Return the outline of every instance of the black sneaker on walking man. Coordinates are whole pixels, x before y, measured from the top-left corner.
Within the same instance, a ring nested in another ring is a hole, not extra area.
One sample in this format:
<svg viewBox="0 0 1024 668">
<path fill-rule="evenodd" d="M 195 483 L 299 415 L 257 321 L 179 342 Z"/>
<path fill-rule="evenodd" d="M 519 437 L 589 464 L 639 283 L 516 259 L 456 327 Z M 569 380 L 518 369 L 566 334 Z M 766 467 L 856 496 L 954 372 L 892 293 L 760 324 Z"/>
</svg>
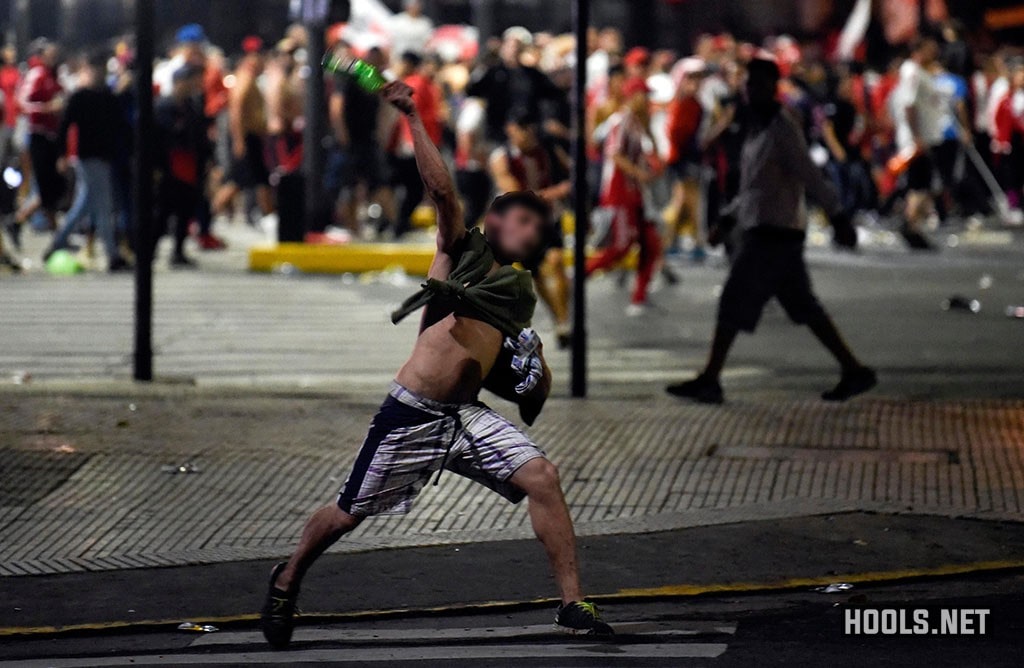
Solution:
<svg viewBox="0 0 1024 668">
<path fill-rule="evenodd" d="M 806 325 L 841 365 L 842 375 L 838 385 L 821 395 L 825 401 L 844 401 L 873 388 L 877 381 L 875 372 L 857 359 L 814 294 L 803 255 L 806 221 L 804 200 L 805 190 L 830 214 L 837 244 L 850 247 L 856 246 L 856 234 L 848 218 L 844 216 L 836 193 L 810 159 L 802 132 L 776 100 L 779 72 L 776 63 L 766 60 L 753 60 L 749 66 L 746 92 L 751 115 L 749 131 L 741 152 L 741 183 L 736 202 L 738 223 L 744 228 L 743 240 L 721 295 L 716 329 L 706 367 L 696 379 L 668 386 L 667 393 L 704 403 L 719 404 L 725 400 L 719 379 L 729 352 L 739 331 L 753 332 L 768 301 L 775 296 L 794 323 Z"/>
<path fill-rule="evenodd" d="M 336 501 L 315 512 L 305 526 L 299 545 L 289 561 L 274 568 L 261 618 L 264 636 L 274 648 L 285 648 L 290 642 L 301 580 L 312 564 L 327 548 L 370 516 L 387 512 L 406 512 L 432 475 L 446 469 L 483 484 L 514 503 L 528 497 L 531 523 L 546 551 L 562 601 L 555 624 L 569 633 L 612 634 L 592 604 L 583 600 L 578 574 L 574 529 L 560 485 L 557 469 L 522 431 L 477 400 L 482 386 L 517 402 L 524 420 L 532 424 L 549 393 L 551 376 L 543 358 L 540 341 L 529 327 L 536 302 L 531 275 L 511 266 L 537 251 L 549 211 L 542 199 L 530 192 L 513 192 L 496 199 L 485 216 L 485 233 L 466 229 L 453 179 L 416 111 L 410 86 L 397 81 L 384 87 L 382 95 L 403 114 L 412 131 L 415 158 L 427 192 L 438 210 L 437 250 L 424 287 L 391 316 L 395 322 L 425 306 L 420 333 L 408 362 L 400 369 L 387 398 L 374 418 L 351 472 Z"/>
</svg>

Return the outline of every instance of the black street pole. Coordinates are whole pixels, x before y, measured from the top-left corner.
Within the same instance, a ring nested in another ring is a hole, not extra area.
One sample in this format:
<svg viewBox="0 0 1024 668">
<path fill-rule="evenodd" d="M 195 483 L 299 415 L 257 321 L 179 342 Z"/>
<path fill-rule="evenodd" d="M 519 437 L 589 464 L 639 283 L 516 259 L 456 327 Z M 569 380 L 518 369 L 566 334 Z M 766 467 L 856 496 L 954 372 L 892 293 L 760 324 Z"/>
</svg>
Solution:
<svg viewBox="0 0 1024 668">
<path fill-rule="evenodd" d="M 154 252 L 153 205 L 154 158 L 151 144 L 154 124 L 152 74 L 154 54 L 154 0 L 135 0 L 136 46 L 136 73 L 135 88 L 137 100 L 137 114 L 135 130 L 134 197 L 135 251 L 136 256 L 135 279 L 135 305 L 134 360 L 133 376 L 136 381 L 151 381 L 153 377 L 152 326 L 153 298 L 153 256 Z"/>
<path fill-rule="evenodd" d="M 324 161 L 323 139 L 326 133 L 324 74 L 320 64 L 325 52 L 325 37 L 326 19 L 329 3 L 315 0 L 308 0 L 302 18 L 307 30 L 307 55 L 309 67 L 306 81 L 305 122 L 303 133 L 303 167 L 305 194 L 305 232 L 322 229 L 325 211 L 323 179 Z"/>
<path fill-rule="evenodd" d="M 573 334 L 571 366 L 572 371 L 571 392 L 573 397 L 582 398 L 587 395 L 587 349 L 585 273 L 586 255 L 586 242 L 589 219 L 589 199 L 586 179 L 587 169 L 585 131 L 585 88 L 586 84 L 587 32 L 589 21 L 589 0 L 574 0 L 573 22 L 576 39 L 576 64 L 573 109 L 574 126 L 573 133 L 573 163 L 575 234 L 574 257 L 573 324 Z"/>
</svg>

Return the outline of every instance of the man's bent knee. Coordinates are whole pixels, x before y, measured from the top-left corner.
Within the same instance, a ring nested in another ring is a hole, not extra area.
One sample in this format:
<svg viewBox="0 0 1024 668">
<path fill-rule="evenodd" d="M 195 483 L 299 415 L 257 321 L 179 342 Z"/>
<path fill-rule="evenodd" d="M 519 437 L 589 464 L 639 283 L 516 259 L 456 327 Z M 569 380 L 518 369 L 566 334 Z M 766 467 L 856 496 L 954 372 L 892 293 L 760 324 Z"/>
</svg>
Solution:
<svg viewBox="0 0 1024 668">
<path fill-rule="evenodd" d="M 361 523 L 362 518 L 353 515 L 343 510 L 336 504 L 330 504 L 320 509 L 316 514 L 320 519 L 329 525 L 331 533 L 340 535 L 353 530 Z"/>
</svg>

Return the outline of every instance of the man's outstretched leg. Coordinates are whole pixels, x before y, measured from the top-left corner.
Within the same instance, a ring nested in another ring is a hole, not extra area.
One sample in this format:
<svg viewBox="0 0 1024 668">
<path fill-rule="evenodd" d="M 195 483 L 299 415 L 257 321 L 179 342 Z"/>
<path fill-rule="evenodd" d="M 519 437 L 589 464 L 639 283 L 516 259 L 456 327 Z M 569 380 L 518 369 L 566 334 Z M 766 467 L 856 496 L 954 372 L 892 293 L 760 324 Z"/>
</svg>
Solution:
<svg viewBox="0 0 1024 668">
<path fill-rule="evenodd" d="M 557 468 L 548 459 L 536 458 L 523 465 L 511 478 L 511 483 L 527 494 L 531 522 L 536 535 L 545 548 L 562 602 L 556 617 L 556 626 L 565 632 L 579 634 L 609 635 L 613 633 L 611 627 L 602 621 L 595 606 L 583 600 L 579 579 L 575 535 L 571 519 L 560 484 Z"/>
<path fill-rule="evenodd" d="M 828 315 L 824 314 L 808 321 L 807 325 L 818 339 L 840 363 L 842 375 L 839 382 L 834 388 L 823 393 L 822 398 L 827 401 L 844 401 L 872 389 L 877 383 L 877 377 L 874 370 L 864 365 L 857 359 Z"/>
<path fill-rule="evenodd" d="M 263 635 L 272 647 L 279 649 L 287 647 L 293 633 L 296 603 L 302 579 L 309 568 L 320 555 L 344 535 L 357 527 L 362 520 L 340 509 L 337 504 L 331 504 L 316 511 L 306 523 L 298 546 L 288 562 L 282 562 L 273 569 L 267 596 L 261 615 Z"/>
<path fill-rule="evenodd" d="M 708 360 L 704 369 L 697 377 L 691 380 L 670 385 L 665 389 L 668 393 L 674 396 L 691 399 L 700 403 L 715 404 L 720 404 L 724 402 L 724 394 L 720 381 L 720 377 L 730 350 L 738 334 L 739 330 L 733 326 L 719 322 L 716 327 L 709 354 Z"/>
</svg>

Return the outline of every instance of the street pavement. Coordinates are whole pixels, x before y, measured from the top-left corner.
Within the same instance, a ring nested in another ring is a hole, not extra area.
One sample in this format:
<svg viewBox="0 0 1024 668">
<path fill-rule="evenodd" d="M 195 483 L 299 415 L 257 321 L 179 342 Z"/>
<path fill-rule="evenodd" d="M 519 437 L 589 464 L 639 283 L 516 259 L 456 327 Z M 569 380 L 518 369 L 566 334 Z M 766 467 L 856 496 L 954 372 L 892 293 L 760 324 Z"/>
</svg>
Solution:
<svg viewBox="0 0 1024 668">
<path fill-rule="evenodd" d="M 691 406 L 662 395 L 663 384 L 693 373 L 703 360 L 725 267 L 719 258 L 700 266 L 678 263 L 682 284 L 658 288 L 650 311 L 637 319 L 622 316 L 628 295 L 614 275 L 595 278 L 590 288 L 590 399 L 568 399 L 568 353 L 548 350 L 556 376 L 556 393 L 532 434 L 559 465 L 582 540 L 585 573 L 616 619 L 637 624 L 629 640 L 615 645 L 568 643 L 542 632 L 548 602 L 517 606 L 551 594 L 539 549 L 532 543 L 525 512 L 450 474 L 425 492 L 411 516 L 370 522 L 336 548 L 310 577 L 308 610 L 329 615 L 412 608 L 402 619 L 310 618 L 308 642 L 287 659 L 263 651 L 252 632 L 252 617 L 270 561 L 287 553 L 306 514 L 337 491 L 385 385 L 410 348 L 416 324 L 390 325 L 386 313 L 416 287 L 417 279 L 394 273 L 357 277 L 250 275 L 240 269 L 250 232 L 234 229 L 232 251 L 202 257 L 199 272 L 159 271 L 156 278 L 156 384 L 130 384 L 131 277 L 91 274 L 56 279 L 37 271 L 0 276 L 0 571 L 4 588 L 0 633 L 22 633 L 0 641 L 0 658 L 41 658 L 37 665 L 118 665 L 407 662 L 411 665 L 507 665 L 515 658 L 530 665 L 847 665 L 915 665 L 917 658 L 938 665 L 1006 665 L 1021 610 L 1021 557 L 1024 496 L 1024 321 L 1005 317 L 1006 306 L 1024 303 L 1024 252 L 1013 234 L 962 234 L 938 255 L 912 255 L 880 239 L 855 256 L 813 247 L 808 254 L 821 297 L 864 360 L 880 369 L 878 391 L 841 407 L 822 404 L 815 396 L 835 381 L 836 370 L 808 333 L 789 325 L 777 307 L 769 310 L 756 337 L 742 337 L 724 381 L 730 401 L 723 407 Z M 881 587 L 881 600 L 991 608 L 1003 618 L 983 643 L 855 641 L 839 632 L 838 613 L 807 588 L 870 574 L 854 591 Z M 224 619 L 222 632 L 196 638 L 164 631 L 184 620 Z M 496 618 L 477 608 L 435 619 L 425 609 L 490 602 L 512 605 Z M 979 299 L 978 314 L 942 310 L 941 303 L 954 294 Z M 925 576 L 936 579 L 920 585 L 871 584 Z M 348 586 L 352 573 L 369 573 L 360 592 Z M 74 627 L 78 633 L 52 635 L 44 626 Z M 537 319 L 542 336 L 552 331 L 544 314 Z"/>
</svg>

